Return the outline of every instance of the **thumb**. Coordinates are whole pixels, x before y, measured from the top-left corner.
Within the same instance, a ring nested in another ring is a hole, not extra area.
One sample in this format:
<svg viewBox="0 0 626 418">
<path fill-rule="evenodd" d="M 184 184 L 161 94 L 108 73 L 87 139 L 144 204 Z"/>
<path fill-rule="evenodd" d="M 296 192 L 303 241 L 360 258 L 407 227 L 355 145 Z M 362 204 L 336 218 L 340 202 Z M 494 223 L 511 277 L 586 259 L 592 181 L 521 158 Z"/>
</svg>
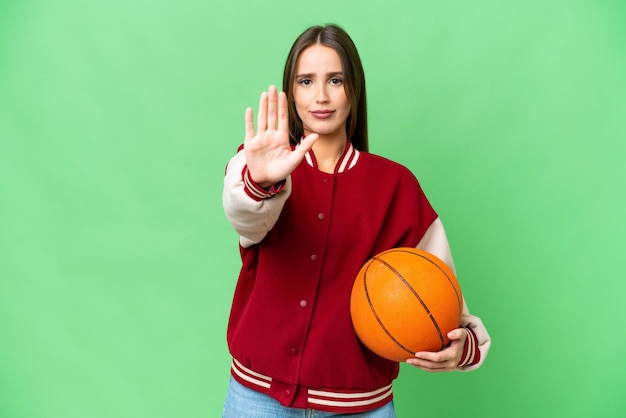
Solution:
<svg viewBox="0 0 626 418">
<path fill-rule="evenodd" d="M 315 142 L 319 136 L 318 134 L 312 134 L 302 139 L 295 148 L 287 157 L 287 159 L 293 167 L 292 170 L 302 161 L 306 154 L 312 147 Z"/>
<path fill-rule="evenodd" d="M 319 137 L 319 135 L 314 133 L 313 133 L 302 139 L 297 145 L 295 149 L 297 152 L 302 154 L 303 155 L 310 150 L 315 142 Z"/>
<path fill-rule="evenodd" d="M 465 340 L 466 336 L 467 336 L 466 331 L 462 328 L 458 328 L 449 332 L 447 335 L 450 340 Z"/>
</svg>

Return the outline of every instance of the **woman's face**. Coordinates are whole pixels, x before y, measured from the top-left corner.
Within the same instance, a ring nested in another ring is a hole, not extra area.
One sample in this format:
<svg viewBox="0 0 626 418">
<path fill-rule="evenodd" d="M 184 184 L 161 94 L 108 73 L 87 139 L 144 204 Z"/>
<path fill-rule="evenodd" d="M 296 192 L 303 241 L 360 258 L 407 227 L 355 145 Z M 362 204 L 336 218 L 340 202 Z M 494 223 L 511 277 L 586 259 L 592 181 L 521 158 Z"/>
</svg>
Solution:
<svg viewBox="0 0 626 418">
<path fill-rule="evenodd" d="M 320 44 L 314 44 L 301 52 L 296 63 L 293 92 L 296 111 L 303 124 L 305 136 L 315 132 L 321 137 L 346 139 L 346 121 L 350 112 L 350 105 L 344 89 L 344 76 L 339 55 L 334 49 Z"/>
</svg>

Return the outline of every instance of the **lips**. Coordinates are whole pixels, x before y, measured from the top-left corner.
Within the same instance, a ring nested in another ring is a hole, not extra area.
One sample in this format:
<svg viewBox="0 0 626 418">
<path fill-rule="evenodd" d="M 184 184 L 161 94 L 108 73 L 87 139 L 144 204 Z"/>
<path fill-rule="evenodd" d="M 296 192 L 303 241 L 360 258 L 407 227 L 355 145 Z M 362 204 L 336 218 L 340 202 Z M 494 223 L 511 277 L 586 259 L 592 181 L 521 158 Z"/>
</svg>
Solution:
<svg viewBox="0 0 626 418">
<path fill-rule="evenodd" d="M 334 114 L 334 110 L 314 110 L 316 111 L 311 111 L 311 114 L 315 117 L 319 119 L 326 119 L 330 117 Z"/>
</svg>

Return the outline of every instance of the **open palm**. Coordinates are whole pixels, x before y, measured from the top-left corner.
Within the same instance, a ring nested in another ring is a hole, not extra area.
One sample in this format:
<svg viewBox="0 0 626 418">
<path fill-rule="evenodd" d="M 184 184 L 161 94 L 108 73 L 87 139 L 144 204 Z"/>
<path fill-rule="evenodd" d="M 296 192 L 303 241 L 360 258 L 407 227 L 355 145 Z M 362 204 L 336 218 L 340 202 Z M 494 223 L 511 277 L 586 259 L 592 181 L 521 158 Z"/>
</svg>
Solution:
<svg viewBox="0 0 626 418">
<path fill-rule="evenodd" d="M 257 130 L 255 135 L 253 119 L 253 113 L 251 108 L 246 109 L 245 120 L 245 138 L 244 149 L 248 170 L 252 180 L 261 186 L 266 187 L 284 180 L 296 168 L 313 145 L 318 136 L 317 134 L 312 134 L 301 140 L 300 144 L 294 149 L 290 146 L 288 127 L 288 118 L 287 99 L 284 92 L 277 93 L 275 86 L 270 86 L 269 91 L 261 94 L 257 120 Z"/>
</svg>

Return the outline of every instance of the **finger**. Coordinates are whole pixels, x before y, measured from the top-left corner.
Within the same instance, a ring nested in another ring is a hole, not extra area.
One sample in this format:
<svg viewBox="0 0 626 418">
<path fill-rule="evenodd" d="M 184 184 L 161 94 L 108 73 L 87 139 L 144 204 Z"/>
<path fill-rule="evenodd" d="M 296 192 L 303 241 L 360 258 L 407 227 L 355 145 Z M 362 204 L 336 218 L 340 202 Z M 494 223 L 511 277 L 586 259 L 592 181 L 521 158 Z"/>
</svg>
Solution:
<svg viewBox="0 0 626 418">
<path fill-rule="evenodd" d="M 432 368 L 444 368 L 452 364 L 456 364 L 455 359 L 455 354 L 450 350 L 446 350 L 438 352 L 417 352 L 413 358 L 407 359 L 407 362 L 414 364 L 418 364 L 423 367 L 426 366 Z"/>
<path fill-rule="evenodd" d="M 288 110 L 288 106 L 287 97 L 284 92 L 280 92 L 278 99 L 278 131 L 287 132 L 289 128 L 288 117 L 289 119 Z"/>
<path fill-rule="evenodd" d="M 450 340 L 460 340 L 463 342 L 467 337 L 467 332 L 465 329 L 461 328 L 457 328 L 449 332 L 447 335 Z"/>
<path fill-rule="evenodd" d="M 319 135 L 314 133 L 313 133 L 304 138 L 299 142 L 294 151 L 294 154 L 301 155 L 302 157 L 311 149 L 315 142 L 319 137 Z"/>
<path fill-rule="evenodd" d="M 263 132 L 267 130 L 267 121 L 268 99 L 268 92 L 263 92 L 260 97 L 259 108 L 257 118 L 257 128 L 258 132 Z"/>
<path fill-rule="evenodd" d="M 443 363 L 439 362 L 434 362 L 422 359 L 416 358 L 410 358 L 406 360 L 406 363 L 414 366 L 426 369 L 436 369 L 443 368 Z"/>
<path fill-rule="evenodd" d="M 254 136 L 253 112 L 251 108 L 247 108 L 245 114 L 245 140 L 247 141 L 253 138 Z"/>
<path fill-rule="evenodd" d="M 268 109 L 267 128 L 274 130 L 276 129 L 277 115 L 277 111 L 278 103 L 276 87 L 274 86 L 270 86 L 269 89 L 268 105 Z"/>
<path fill-rule="evenodd" d="M 451 363 L 434 363 L 413 358 L 409 358 L 411 359 L 407 359 L 406 363 L 422 370 L 429 372 L 434 372 L 451 371 L 455 369 L 454 365 Z"/>
<path fill-rule="evenodd" d="M 415 358 L 426 361 L 436 363 L 444 360 L 446 360 L 442 358 L 441 352 L 418 352 L 416 353 L 415 354 Z"/>
<path fill-rule="evenodd" d="M 301 162 L 305 155 L 312 147 L 315 142 L 319 136 L 318 134 L 312 134 L 301 140 L 299 144 L 295 148 L 287 157 L 294 168 Z"/>
</svg>

